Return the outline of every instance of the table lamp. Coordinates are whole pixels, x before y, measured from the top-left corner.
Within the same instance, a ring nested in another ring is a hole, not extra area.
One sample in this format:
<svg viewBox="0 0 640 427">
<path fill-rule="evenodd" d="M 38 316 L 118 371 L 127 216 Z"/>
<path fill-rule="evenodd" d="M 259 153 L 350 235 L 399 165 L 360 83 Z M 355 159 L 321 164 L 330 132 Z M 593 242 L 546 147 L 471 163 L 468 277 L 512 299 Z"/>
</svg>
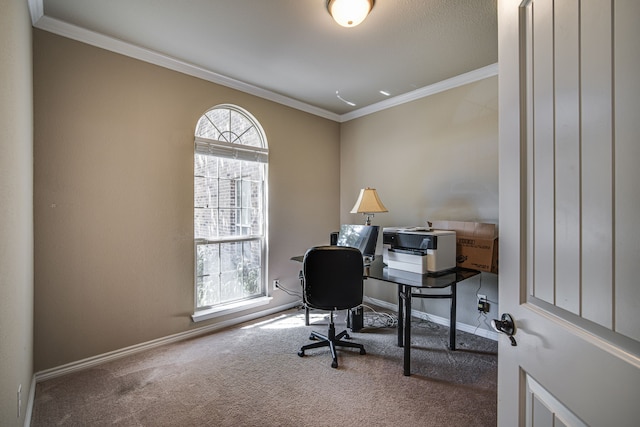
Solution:
<svg viewBox="0 0 640 427">
<path fill-rule="evenodd" d="M 361 189 L 357 200 L 353 208 L 350 213 L 361 213 L 366 216 L 366 221 L 365 225 L 371 225 L 371 218 L 376 213 L 389 212 L 382 203 L 375 189 L 367 187 L 368 188 Z"/>
</svg>

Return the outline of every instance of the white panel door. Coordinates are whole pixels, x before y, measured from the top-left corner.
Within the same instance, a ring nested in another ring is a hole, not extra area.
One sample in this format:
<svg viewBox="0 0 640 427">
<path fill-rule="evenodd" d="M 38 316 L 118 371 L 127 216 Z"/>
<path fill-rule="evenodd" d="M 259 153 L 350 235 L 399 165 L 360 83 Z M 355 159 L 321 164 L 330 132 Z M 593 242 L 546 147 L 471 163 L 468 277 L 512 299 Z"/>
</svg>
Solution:
<svg viewBox="0 0 640 427">
<path fill-rule="evenodd" d="M 511 314 L 516 323 L 515 346 L 503 335 L 499 345 L 498 424 L 502 427 L 525 426 L 640 426 L 640 157 L 640 0 L 498 0 L 499 44 L 500 160 L 500 276 L 499 295 L 501 311 Z"/>
</svg>

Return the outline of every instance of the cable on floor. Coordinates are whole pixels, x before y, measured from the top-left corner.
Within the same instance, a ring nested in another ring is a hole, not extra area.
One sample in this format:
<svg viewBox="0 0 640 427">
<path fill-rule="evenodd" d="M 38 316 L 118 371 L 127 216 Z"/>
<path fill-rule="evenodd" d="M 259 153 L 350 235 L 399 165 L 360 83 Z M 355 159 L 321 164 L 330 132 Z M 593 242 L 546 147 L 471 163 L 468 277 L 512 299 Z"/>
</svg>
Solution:
<svg viewBox="0 0 640 427">
<path fill-rule="evenodd" d="M 377 311 L 370 306 L 361 303 L 361 308 L 370 310 L 369 312 L 365 311 L 363 312 L 364 323 L 363 321 L 365 327 L 378 328 L 385 328 L 389 327 L 392 328 L 397 327 L 398 320 L 396 315 L 384 312 Z"/>
</svg>

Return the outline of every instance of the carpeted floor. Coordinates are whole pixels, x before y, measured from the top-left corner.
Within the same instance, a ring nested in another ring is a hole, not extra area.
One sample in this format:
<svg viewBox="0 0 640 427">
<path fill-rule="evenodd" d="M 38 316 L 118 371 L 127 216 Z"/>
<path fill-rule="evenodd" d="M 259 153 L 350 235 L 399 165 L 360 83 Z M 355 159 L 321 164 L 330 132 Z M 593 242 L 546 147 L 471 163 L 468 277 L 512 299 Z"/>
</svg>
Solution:
<svg viewBox="0 0 640 427">
<path fill-rule="evenodd" d="M 367 355 L 360 355 L 357 350 L 338 351 L 339 369 L 330 368 L 331 358 L 327 348 L 311 350 L 302 358 L 296 354 L 300 346 L 309 342 L 308 337 L 311 330 L 326 332 L 326 313 L 311 313 L 315 325 L 305 327 L 303 310 L 291 310 L 208 335 L 161 347 L 37 384 L 31 426 L 38 426 L 357 426 L 496 426 L 497 342 L 461 332 L 457 336 L 457 352 L 447 351 L 448 327 L 414 319 L 412 342 L 412 376 L 402 376 L 402 349 L 396 346 L 396 328 L 379 326 L 380 316 L 365 312 L 365 330 L 351 334 L 352 340 L 365 344 Z M 336 317 L 337 331 L 344 330 L 343 318 Z"/>
</svg>

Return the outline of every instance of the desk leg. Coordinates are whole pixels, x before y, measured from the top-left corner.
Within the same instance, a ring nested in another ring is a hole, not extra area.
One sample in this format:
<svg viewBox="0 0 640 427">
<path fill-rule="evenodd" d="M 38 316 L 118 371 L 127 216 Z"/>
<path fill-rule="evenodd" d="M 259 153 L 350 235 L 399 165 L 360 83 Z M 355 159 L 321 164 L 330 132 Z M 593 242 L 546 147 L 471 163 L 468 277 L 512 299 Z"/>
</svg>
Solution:
<svg viewBox="0 0 640 427">
<path fill-rule="evenodd" d="M 457 325 L 456 316 L 457 294 L 457 284 L 453 283 L 451 286 L 451 297 L 450 320 L 450 346 L 449 346 L 452 351 L 456 349 L 456 323 Z"/>
<path fill-rule="evenodd" d="M 404 319 L 403 315 L 404 311 L 403 309 L 404 301 L 403 286 L 398 283 L 398 310 L 397 308 L 398 316 L 398 322 L 397 326 L 398 334 L 398 346 L 401 347 L 403 346 L 403 341 Z"/>
<path fill-rule="evenodd" d="M 411 294 L 412 292 L 410 286 L 405 286 L 404 289 L 405 298 L 404 327 L 404 376 L 410 376 L 410 360 L 411 338 Z"/>
</svg>

